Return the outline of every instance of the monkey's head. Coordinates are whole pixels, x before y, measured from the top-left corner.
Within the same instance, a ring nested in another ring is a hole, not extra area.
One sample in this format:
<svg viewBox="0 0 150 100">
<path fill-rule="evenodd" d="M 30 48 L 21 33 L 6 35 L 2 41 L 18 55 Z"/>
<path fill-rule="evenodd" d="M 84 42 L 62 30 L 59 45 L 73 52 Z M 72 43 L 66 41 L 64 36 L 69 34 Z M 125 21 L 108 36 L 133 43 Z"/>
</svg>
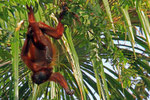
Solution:
<svg viewBox="0 0 150 100">
<path fill-rule="evenodd" d="M 51 75 L 52 74 L 51 69 L 50 71 L 47 67 L 47 69 L 42 69 L 38 71 L 33 73 L 32 77 L 32 81 L 37 84 L 38 84 L 38 85 L 47 81 Z"/>
</svg>

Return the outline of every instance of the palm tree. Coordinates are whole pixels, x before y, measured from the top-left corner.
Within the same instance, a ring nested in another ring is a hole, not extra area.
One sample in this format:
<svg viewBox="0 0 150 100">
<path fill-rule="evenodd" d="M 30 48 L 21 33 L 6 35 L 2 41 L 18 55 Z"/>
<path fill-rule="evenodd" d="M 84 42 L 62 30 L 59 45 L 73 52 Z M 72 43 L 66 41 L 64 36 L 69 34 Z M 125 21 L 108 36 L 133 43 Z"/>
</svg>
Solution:
<svg viewBox="0 0 150 100">
<path fill-rule="evenodd" d="M 0 3 L 0 77 L 0 99 L 12 99 L 16 100 L 21 99 L 28 99 L 39 100 L 43 99 L 70 100 L 68 99 L 83 100 L 120 100 L 124 99 L 129 100 L 140 99 L 148 99 L 150 95 L 149 90 L 150 92 L 150 40 L 149 9 L 150 7 L 149 0 L 73 0 L 66 0 L 69 9 L 62 22 L 65 26 L 64 34 L 60 40 L 52 40 L 57 48 L 58 55 L 56 64 L 54 67 L 54 71 L 59 72 L 65 77 L 70 88 L 74 90 L 75 94 L 71 96 L 66 95 L 65 91 L 59 85 L 52 82 L 47 82 L 38 86 L 31 81 L 31 72 L 20 59 L 20 52 L 24 41 L 28 26 L 27 17 L 27 10 L 25 6 L 26 4 L 33 5 L 35 12 L 36 19 L 39 21 L 43 21 L 51 26 L 57 26 L 57 16 L 60 11 L 62 0 L 26 0 L 22 1 L 14 0 L 2 0 Z M 73 11 L 75 15 L 72 14 Z"/>
</svg>

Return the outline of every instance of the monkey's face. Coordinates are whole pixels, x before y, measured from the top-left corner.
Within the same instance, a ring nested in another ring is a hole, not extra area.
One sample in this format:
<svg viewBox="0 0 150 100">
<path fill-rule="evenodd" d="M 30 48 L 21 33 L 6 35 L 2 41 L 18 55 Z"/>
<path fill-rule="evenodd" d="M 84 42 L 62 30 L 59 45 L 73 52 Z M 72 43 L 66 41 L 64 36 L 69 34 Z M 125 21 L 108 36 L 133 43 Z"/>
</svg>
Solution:
<svg viewBox="0 0 150 100">
<path fill-rule="evenodd" d="M 47 70 L 43 70 L 33 73 L 32 77 L 32 81 L 37 84 L 39 85 L 40 84 L 48 80 L 51 74 L 50 72 L 47 71 L 49 70 L 45 71 Z"/>
</svg>

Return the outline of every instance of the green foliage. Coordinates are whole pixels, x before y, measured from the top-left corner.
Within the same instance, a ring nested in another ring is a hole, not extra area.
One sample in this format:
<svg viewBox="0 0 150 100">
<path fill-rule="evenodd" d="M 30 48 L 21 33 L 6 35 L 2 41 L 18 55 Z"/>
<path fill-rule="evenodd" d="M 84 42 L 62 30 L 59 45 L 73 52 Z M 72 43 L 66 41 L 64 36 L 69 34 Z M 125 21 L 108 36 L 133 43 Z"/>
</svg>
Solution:
<svg viewBox="0 0 150 100">
<path fill-rule="evenodd" d="M 58 19 L 58 16 L 61 11 L 61 0 L 4 0 L 0 2 L 0 77 L 0 99 L 14 99 L 14 94 L 18 94 L 18 99 L 32 99 L 36 100 L 37 98 L 50 99 L 61 99 L 66 100 L 81 99 L 85 100 L 96 99 L 103 99 L 120 100 L 147 99 L 150 94 L 147 92 L 150 91 L 150 49 L 149 18 L 149 10 L 150 6 L 148 0 L 84 0 L 66 0 L 69 9 L 62 21 L 65 27 L 64 36 L 58 41 L 52 39 L 57 49 L 58 55 L 55 67 L 55 71 L 61 72 L 67 81 L 71 89 L 75 90 L 75 93 L 73 97 L 66 95 L 65 91 L 57 84 L 47 82 L 39 86 L 33 84 L 31 80 L 31 73 L 21 60 L 20 57 L 20 51 L 24 42 L 26 35 L 28 24 L 26 4 L 33 6 L 35 15 L 37 21 L 41 21 L 51 26 L 57 26 L 57 19 L 51 15 L 53 13 Z M 15 32 L 17 25 L 21 20 L 25 20 L 19 31 Z M 76 14 L 78 16 L 74 16 L 72 12 Z"/>
</svg>

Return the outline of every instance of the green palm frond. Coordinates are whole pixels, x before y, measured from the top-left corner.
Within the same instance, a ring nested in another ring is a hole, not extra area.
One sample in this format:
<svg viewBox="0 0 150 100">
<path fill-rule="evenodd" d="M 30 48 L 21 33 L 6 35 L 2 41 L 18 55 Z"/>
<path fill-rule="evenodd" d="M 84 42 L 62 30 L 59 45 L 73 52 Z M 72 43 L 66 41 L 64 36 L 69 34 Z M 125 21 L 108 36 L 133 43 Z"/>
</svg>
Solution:
<svg viewBox="0 0 150 100">
<path fill-rule="evenodd" d="M 0 87 L 0 99 L 29 99 L 36 100 L 37 98 L 41 99 L 72 100 L 101 100 L 118 100 L 149 99 L 150 83 L 150 49 L 149 10 L 150 6 L 148 0 L 143 1 L 141 0 L 94 0 L 76 0 L 74 1 L 66 0 L 69 10 L 61 22 L 64 23 L 65 29 L 63 37 L 59 40 L 52 40 L 56 47 L 58 56 L 57 57 L 56 65 L 54 67 L 54 71 L 59 72 L 64 76 L 67 81 L 69 88 L 74 90 L 75 94 L 72 96 L 67 95 L 62 87 L 53 82 L 47 82 L 38 86 L 31 81 L 31 76 L 32 72 L 25 65 L 21 60 L 20 56 L 20 52 L 23 45 L 27 30 L 28 24 L 27 15 L 27 11 L 25 7 L 26 4 L 33 5 L 37 21 L 41 21 L 51 26 L 57 26 L 57 20 L 52 16 L 52 12 L 56 17 L 60 12 L 61 0 L 54 0 L 50 1 L 40 0 L 26 0 L 22 1 L 14 0 L 4 0 L 0 2 Z M 22 24 L 19 31 L 15 31 L 17 25 L 20 21 L 24 21 L 24 24 Z M 73 11 L 78 17 L 72 14 Z"/>
</svg>

